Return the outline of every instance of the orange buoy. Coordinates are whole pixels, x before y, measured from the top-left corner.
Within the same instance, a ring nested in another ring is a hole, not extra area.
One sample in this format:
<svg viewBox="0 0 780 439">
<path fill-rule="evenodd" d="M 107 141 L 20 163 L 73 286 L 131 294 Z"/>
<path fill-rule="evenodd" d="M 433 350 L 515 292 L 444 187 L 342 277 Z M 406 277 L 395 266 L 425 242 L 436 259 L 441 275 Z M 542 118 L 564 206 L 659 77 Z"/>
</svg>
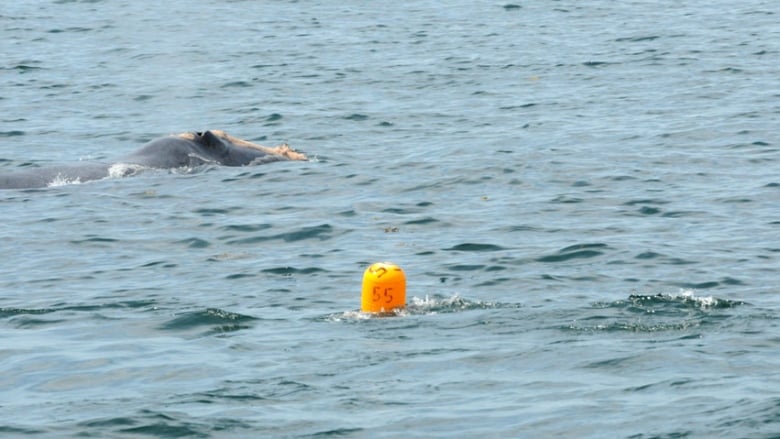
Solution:
<svg viewBox="0 0 780 439">
<path fill-rule="evenodd" d="M 377 313 L 390 312 L 396 309 L 405 307 L 406 303 L 406 277 L 404 271 L 398 266 L 392 263 L 386 262 L 375 263 L 368 267 L 364 273 L 362 286 L 361 309 L 364 312 Z"/>
</svg>

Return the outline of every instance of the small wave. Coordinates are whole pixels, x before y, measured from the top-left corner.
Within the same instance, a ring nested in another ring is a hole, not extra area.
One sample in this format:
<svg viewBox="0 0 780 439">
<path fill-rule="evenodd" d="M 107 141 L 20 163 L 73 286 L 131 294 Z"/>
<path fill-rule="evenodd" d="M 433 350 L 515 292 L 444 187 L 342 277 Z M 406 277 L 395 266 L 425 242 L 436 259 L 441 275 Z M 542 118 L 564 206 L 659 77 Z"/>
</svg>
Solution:
<svg viewBox="0 0 780 439">
<path fill-rule="evenodd" d="M 89 313 L 91 318 L 101 318 L 103 311 L 115 309 L 138 309 L 154 307 L 156 302 L 147 300 L 132 300 L 119 302 L 96 304 L 84 304 L 68 305 L 60 303 L 50 307 L 34 308 L 0 307 L 0 321 L 5 320 L 11 325 L 17 328 L 23 329 L 38 328 L 47 325 L 56 324 L 68 321 L 76 313 Z"/>
<path fill-rule="evenodd" d="M 98 304 L 64 305 L 61 304 L 50 307 L 38 308 L 0 307 L 0 318 L 22 315 L 35 315 L 53 313 L 66 311 L 83 312 L 92 312 L 104 309 L 115 309 L 119 308 L 123 309 L 127 308 L 131 309 L 144 308 L 156 305 L 153 300 L 130 300 L 111 303 Z"/>
<path fill-rule="evenodd" d="M 721 299 L 710 296 L 698 297 L 693 290 L 684 289 L 676 294 L 636 295 L 629 296 L 628 301 L 631 305 L 639 307 L 643 309 L 651 310 L 655 307 L 661 307 L 667 305 L 672 305 L 681 308 L 697 308 L 704 311 L 708 310 L 730 308 L 745 304 L 741 301 L 732 301 L 725 299 Z"/>
<path fill-rule="evenodd" d="M 0 137 L 9 137 L 24 136 L 26 133 L 24 131 L 16 130 L 12 130 L 10 131 L 4 131 L 0 132 Z"/>
<path fill-rule="evenodd" d="M 596 302 L 579 317 L 564 329 L 588 332 L 610 332 L 621 331 L 635 332 L 688 331 L 717 323 L 731 315 L 723 311 L 746 304 L 741 301 L 733 301 L 710 296 L 698 297 L 693 290 L 682 290 L 677 294 L 630 295 L 627 299 L 610 302 Z"/>
<path fill-rule="evenodd" d="M 307 240 L 314 240 L 323 241 L 332 238 L 333 227 L 328 224 L 319 224 L 321 225 L 303 227 L 296 230 L 273 235 L 257 236 L 247 238 L 235 239 L 226 242 L 229 244 L 237 244 L 241 245 L 250 244 L 255 244 L 267 241 L 276 240 L 281 240 L 287 242 L 293 242 Z"/>
<path fill-rule="evenodd" d="M 0 319 L 12 316 L 22 315 L 29 314 L 44 314 L 49 313 L 54 311 L 47 309 L 34 309 L 14 308 L 11 307 L 7 308 L 0 308 Z"/>
<path fill-rule="evenodd" d="M 278 267 L 274 267 L 261 270 L 262 272 L 267 273 L 285 276 L 302 275 L 306 275 L 314 273 L 323 273 L 328 271 L 321 268 L 316 267 L 312 267 L 298 268 L 290 266 L 282 266 Z"/>
<path fill-rule="evenodd" d="M 537 262 L 548 263 L 552 263 L 567 262 L 573 259 L 586 259 L 602 255 L 609 248 L 606 244 L 600 243 L 584 243 L 570 246 L 559 250 L 557 253 L 536 258 Z"/>
<path fill-rule="evenodd" d="M 249 322 L 257 320 L 253 317 L 214 308 L 210 308 L 203 311 L 196 311 L 184 313 L 170 320 L 162 325 L 160 329 L 167 330 L 188 330 L 201 327 L 208 327 L 210 333 L 218 333 L 231 332 L 248 328 Z"/>
<path fill-rule="evenodd" d="M 458 251 L 481 252 L 485 252 L 505 250 L 500 246 L 492 244 L 476 243 L 463 243 L 444 250 L 449 251 Z"/>
</svg>

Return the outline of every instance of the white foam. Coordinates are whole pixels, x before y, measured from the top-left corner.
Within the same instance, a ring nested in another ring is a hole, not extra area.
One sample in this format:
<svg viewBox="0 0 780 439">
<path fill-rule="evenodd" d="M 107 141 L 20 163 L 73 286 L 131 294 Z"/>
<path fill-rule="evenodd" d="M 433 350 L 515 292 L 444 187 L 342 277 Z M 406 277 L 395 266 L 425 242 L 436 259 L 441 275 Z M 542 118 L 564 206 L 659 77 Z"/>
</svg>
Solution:
<svg viewBox="0 0 780 439">
<path fill-rule="evenodd" d="M 696 304 L 702 309 L 709 309 L 718 304 L 718 300 L 712 296 L 700 297 L 695 296 L 695 291 L 688 289 L 681 289 L 677 296 L 678 297 Z"/>
<path fill-rule="evenodd" d="M 82 184 L 80 178 L 69 179 L 61 174 L 58 174 L 54 179 L 47 184 L 47 187 L 57 187 L 74 184 Z"/>
<path fill-rule="evenodd" d="M 454 296 L 447 298 L 442 298 L 438 299 L 427 295 L 424 298 L 412 297 L 407 306 L 411 308 L 415 313 L 432 314 L 436 314 L 438 308 L 445 307 L 450 307 L 455 304 L 457 305 L 460 298 L 456 293 Z"/>
<path fill-rule="evenodd" d="M 475 301 L 471 301 L 464 299 L 457 294 L 449 297 L 432 297 L 427 295 L 422 298 L 414 296 L 408 299 L 406 307 L 394 310 L 393 312 L 381 314 L 366 313 L 359 311 L 347 311 L 328 316 L 327 320 L 335 322 L 368 320 L 373 318 L 400 317 L 407 317 L 417 315 L 434 315 L 442 313 L 447 313 L 471 310 L 472 309 L 485 309 L 506 306 L 490 302 Z"/>
<path fill-rule="evenodd" d="M 117 163 L 110 166 L 108 170 L 108 178 L 120 178 L 135 175 L 147 168 L 138 164 L 122 163 Z"/>
<path fill-rule="evenodd" d="M 346 311 L 342 313 L 334 314 L 328 316 L 327 320 L 332 322 L 355 321 L 367 320 L 375 317 L 373 314 L 355 310 L 352 311 Z"/>
</svg>

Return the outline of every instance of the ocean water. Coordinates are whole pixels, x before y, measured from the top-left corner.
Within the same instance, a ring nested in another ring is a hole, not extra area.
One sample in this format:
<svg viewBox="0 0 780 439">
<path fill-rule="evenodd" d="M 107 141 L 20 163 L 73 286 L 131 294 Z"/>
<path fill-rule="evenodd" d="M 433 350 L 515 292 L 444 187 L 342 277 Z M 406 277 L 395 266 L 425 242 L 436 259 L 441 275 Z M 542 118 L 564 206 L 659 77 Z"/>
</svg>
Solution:
<svg viewBox="0 0 780 439">
<path fill-rule="evenodd" d="M 780 63 L 780 3 L 768 0 L 680 2 L 631 1 L 415 2 L 26 0 L 0 3 L 0 172 L 122 156 L 159 135 L 216 128 L 265 145 L 286 142 L 312 157 L 309 162 L 281 162 L 256 167 L 179 169 L 33 190 L 0 190 L 0 433 L 1 437 L 224 438 L 265 437 L 453 437 L 780 438 Z M 394 317 L 374 317 L 359 313 L 361 274 L 371 262 L 391 260 L 406 270 L 408 307 Z"/>
</svg>

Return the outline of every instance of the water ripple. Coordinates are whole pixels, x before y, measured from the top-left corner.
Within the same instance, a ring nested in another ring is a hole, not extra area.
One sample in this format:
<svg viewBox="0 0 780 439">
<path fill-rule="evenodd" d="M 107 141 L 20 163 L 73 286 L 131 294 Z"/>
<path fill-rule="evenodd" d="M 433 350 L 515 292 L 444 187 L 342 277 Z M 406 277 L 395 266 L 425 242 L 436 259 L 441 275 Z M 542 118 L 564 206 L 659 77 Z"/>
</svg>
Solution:
<svg viewBox="0 0 780 439">
<path fill-rule="evenodd" d="M 328 224 L 322 224 L 317 226 L 313 226 L 303 227 L 297 230 L 271 235 L 257 236 L 246 238 L 228 240 L 227 244 L 242 244 L 240 245 L 253 244 L 275 240 L 280 240 L 286 242 L 291 242 L 307 240 L 312 240 L 323 241 L 332 238 L 333 227 Z"/>
<path fill-rule="evenodd" d="M 687 289 L 678 294 L 632 295 L 627 299 L 610 302 L 596 302 L 565 329 L 588 332 L 609 332 L 622 331 L 646 333 L 665 331 L 689 331 L 695 329 L 701 330 L 706 326 L 713 325 L 730 316 L 728 310 L 745 305 L 744 302 L 706 296 L 697 296 Z"/>
<path fill-rule="evenodd" d="M 205 327 L 209 329 L 208 333 L 217 333 L 232 332 L 251 327 L 251 322 L 257 320 L 253 317 L 214 308 L 210 308 L 202 311 L 195 311 L 183 313 L 161 325 L 159 329 L 174 331 L 182 331 Z"/>
<path fill-rule="evenodd" d="M 504 248 L 500 246 L 492 244 L 476 243 L 463 243 L 443 250 L 450 251 L 480 252 L 486 252 L 504 250 Z"/>
<path fill-rule="evenodd" d="M 558 251 L 557 253 L 537 258 L 536 261 L 546 263 L 554 263 L 565 262 L 574 259 L 585 259 L 600 256 L 604 254 L 604 249 L 609 249 L 608 245 L 601 243 L 589 243 L 585 244 L 579 244 L 566 247 Z"/>
</svg>

